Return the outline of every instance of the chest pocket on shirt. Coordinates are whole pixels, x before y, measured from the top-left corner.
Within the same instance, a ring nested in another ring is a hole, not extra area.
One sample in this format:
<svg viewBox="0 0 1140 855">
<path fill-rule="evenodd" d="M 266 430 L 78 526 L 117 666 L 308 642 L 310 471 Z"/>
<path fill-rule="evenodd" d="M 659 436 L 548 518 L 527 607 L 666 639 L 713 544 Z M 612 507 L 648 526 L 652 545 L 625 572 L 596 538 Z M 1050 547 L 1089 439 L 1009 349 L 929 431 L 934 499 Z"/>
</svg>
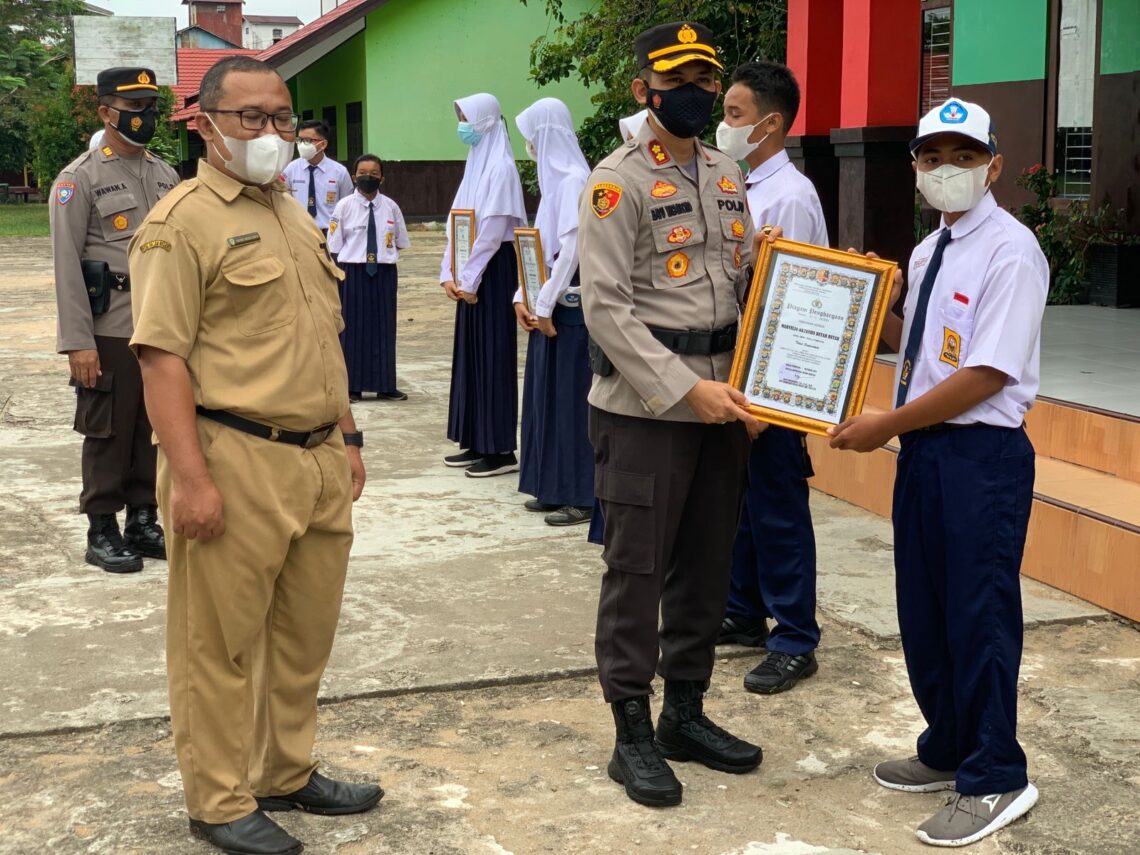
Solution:
<svg viewBox="0 0 1140 855">
<path fill-rule="evenodd" d="M 109 194 L 96 200 L 95 205 L 104 240 L 111 242 L 129 239 L 133 235 L 143 216 L 133 195 L 129 191 Z"/>
<path fill-rule="evenodd" d="M 666 219 L 653 225 L 653 236 L 656 255 L 652 262 L 653 266 L 652 279 L 655 288 L 663 289 L 684 286 L 705 276 L 705 237 L 703 223 L 695 217 L 687 216 Z"/>
<path fill-rule="evenodd" d="M 960 301 L 952 300 L 939 308 L 938 318 L 940 325 L 937 336 L 932 336 L 931 346 L 937 348 L 937 360 L 940 366 L 947 366 L 955 370 L 964 365 L 973 331 L 974 325 L 973 313 Z"/>
<path fill-rule="evenodd" d="M 238 329 L 246 336 L 258 335 L 292 323 L 297 315 L 297 308 L 283 276 L 286 267 L 280 260 L 271 256 L 264 256 L 223 262 L 222 274 L 229 285 L 229 296 L 236 313 Z"/>
</svg>

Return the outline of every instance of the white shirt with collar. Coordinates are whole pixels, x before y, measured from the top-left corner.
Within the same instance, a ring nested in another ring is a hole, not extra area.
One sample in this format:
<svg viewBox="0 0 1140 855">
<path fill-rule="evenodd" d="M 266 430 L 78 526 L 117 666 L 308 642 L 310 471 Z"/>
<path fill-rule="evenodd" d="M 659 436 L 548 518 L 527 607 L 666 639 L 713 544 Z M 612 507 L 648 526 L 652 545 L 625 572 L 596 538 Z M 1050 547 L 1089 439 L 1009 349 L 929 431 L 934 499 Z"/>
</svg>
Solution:
<svg viewBox="0 0 1140 855">
<path fill-rule="evenodd" d="M 782 226 L 784 238 L 820 246 L 830 246 L 822 209 L 817 193 L 811 181 L 796 168 L 785 151 L 781 150 L 749 172 L 745 180 L 750 211 L 757 230 L 765 225 Z"/>
<path fill-rule="evenodd" d="M 338 202 L 329 221 L 328 248 L 330 253 L 336 254 L 339 263 L 367 263 L 367 239 L 369 203 L 373 205 L 372 214 L 376 224 L 377 246 L 377 263 L 396 264 L 399 256 L 398 249 L 408 249 L 411 245 L 401 210 L 393 200 L 379 193 L 371 201 L 357 190 Z"/>
<path fill-rule="evenodd" d="M 909 386 L 907 401 L 914 400 L 951 376 L 959 368 L 986 366 L 1007 374 L 1006 386 L 994 396 L 948 421 L 964 424 L 980 423 L 1002 427 L 1019 428 L 1036 397 L 1039 386 L 1040 333 L 1049 280 L 1048 264 L 1033 233 L 1010 214 L 999 207 L 988 191 L 981 201 L 950 227 L 951 234 L 929 300 L 924 332 Z M 900 348 L 905 351 L 923 277 L 945 222 L 917 246 L 911 255 Z M 897 390 L 903 359 L 901 355 L 894 382 Z"/>
<path fill-rule="evenodd" d="M 322 229 L 327 229 L 332 211 L 338 202 L 354 192 L 354 187 L 347 169 L 340 163 L 325 155 L 316 166 L 313 176 L 315 192 L 316 225 Z M 309 162 L 301 158 L 297 158 L 288 164 L 282 174 L 294 198 L 307 210 L 309 194 Z"/>
</svg>

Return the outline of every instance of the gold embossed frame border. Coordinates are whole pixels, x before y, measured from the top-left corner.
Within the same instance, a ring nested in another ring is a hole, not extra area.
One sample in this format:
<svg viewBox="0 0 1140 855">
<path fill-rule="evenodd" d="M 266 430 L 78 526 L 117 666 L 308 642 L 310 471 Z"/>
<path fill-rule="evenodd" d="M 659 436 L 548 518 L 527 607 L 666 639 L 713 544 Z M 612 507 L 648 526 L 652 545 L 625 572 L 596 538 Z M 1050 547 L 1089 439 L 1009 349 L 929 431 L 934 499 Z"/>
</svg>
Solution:
<svg viewBox="0 0 1140 855">
<path fill-rule="evenodd" d="M 770 243 L 764 241 L 755 267 L 729 382 L 749 399 L 747 410 L 767 423 L 819 435 L 862 410 L 897 264 L 893 262 L 783 239 Z M 825 325 L 809 331 L 792 325 L 784 307 L 791 286 L 806 284 L 827 298 L 827 306 L 841 305 L 842 311 L 823 312 L 824 301 L 817 299 Z M 777 354 L 777 343 L 797 340 L 819 341 L 817 353 L 805 352 L 805 360 L 826 363 L 799 366 Z M 817 394 L 807 392 L 808 383 L 800 383 L 801 373 L 826 378 L 823 385 L 815 383 Z M 804 392 L 796 392 L 795 386 L 804 386 Z"/>
</svg>

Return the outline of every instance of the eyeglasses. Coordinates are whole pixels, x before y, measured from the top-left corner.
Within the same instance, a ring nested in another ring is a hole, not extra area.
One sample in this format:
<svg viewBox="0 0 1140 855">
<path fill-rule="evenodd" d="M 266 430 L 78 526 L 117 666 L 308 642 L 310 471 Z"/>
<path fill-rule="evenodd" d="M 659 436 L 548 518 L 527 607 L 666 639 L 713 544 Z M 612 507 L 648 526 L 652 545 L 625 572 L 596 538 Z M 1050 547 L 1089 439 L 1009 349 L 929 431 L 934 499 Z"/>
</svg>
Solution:
<svg viewBox="0 0 1140 855">
<path fill-rule="evenodd" d="M 263 111 L 251 109 L 239 110 L 226 110 L 216 109 L 205 111 L 209 113 L 239 115 L 242 128 L 249 130 L 262 130 L 271 117 L 276 130 L 283 133 L 290 133 L 295 131 L 301 118 L 296 114 L 291 112 L 282 112 L 271 115 Z"/>
</svg>

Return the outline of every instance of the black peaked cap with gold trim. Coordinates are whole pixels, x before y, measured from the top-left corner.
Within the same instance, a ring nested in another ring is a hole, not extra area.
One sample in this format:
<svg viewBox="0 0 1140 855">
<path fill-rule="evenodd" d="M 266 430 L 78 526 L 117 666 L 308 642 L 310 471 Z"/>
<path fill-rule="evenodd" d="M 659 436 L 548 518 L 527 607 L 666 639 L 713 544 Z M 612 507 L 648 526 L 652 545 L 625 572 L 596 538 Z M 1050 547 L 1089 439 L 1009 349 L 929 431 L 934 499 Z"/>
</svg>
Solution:
<svg viewBox="0 0 1140 855">
<path fill-rule="evenodd" d="M 96 92 L 97 96 L 106 96 L 111 95 L 133 100 L 149 99 L 158 97 L 159 91 L 153 69 L 139 67 L 113 67 L 102 71 L 97 75 Z"/>
<path fill-rule="evenodd" d="M 697 61 L 706 62 L 721 70 L 725 69 L 718 60 L 712 31 L 700 23 L 681 21 L 656 26 L 645 31 L 636 37 L 634 45 L 639 69 L 650 67 L 657 73 L 666 72 L 688 62 Z"/>
</svg>

